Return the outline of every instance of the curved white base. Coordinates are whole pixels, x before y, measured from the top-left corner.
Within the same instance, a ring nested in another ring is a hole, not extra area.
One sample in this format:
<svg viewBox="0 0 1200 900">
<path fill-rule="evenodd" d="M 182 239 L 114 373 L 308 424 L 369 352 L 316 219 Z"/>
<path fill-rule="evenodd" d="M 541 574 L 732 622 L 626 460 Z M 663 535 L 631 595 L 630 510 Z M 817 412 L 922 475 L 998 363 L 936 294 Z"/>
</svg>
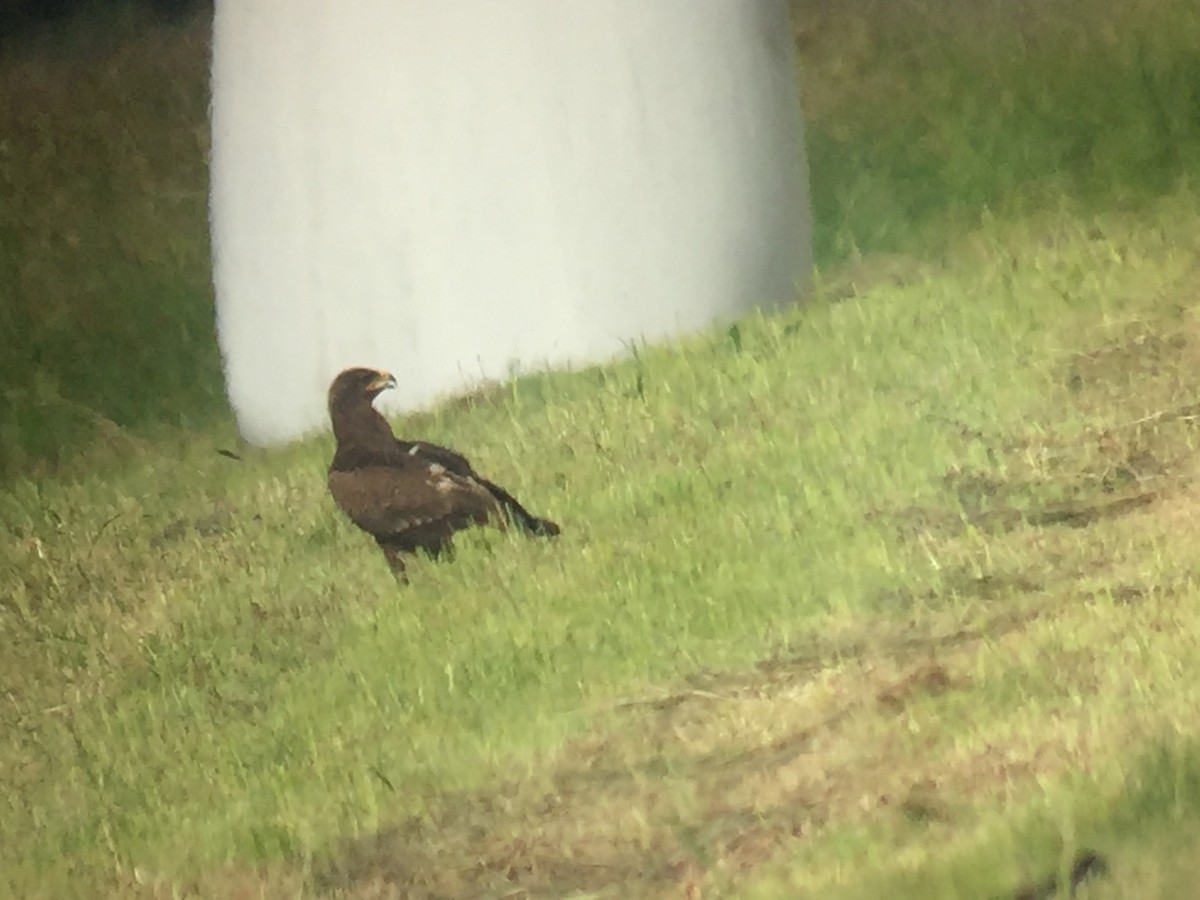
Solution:
<svg viewBox="0 0 1200 900">
<path fill-rule="evenodd" d="M 212 213 L 219 334 L 231 398 L 244 436 L 257 443 L 291 438 L 323 423 L 325 385 L 343 367 L 359 364 L 389 368 L 401 382 L 392 408 L 415 408 L 479 380 L 554 363 L 592 361 L 619 352 L 628 341 L 681 333 L 756 305 L 789 301 L 810 267 L 807 186 L 790 30 L 784 0 L 218 0 L 214 21 Z"/>
</svg>

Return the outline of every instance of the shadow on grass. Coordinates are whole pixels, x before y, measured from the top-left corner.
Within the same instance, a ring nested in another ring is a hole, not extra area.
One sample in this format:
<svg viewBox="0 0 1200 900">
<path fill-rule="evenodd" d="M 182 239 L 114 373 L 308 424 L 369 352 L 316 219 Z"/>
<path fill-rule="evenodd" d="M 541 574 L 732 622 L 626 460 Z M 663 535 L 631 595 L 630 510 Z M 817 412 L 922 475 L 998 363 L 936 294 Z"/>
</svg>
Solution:
<svg viewBox="0 0 1200 900">
<path fill-rule="evenodd" d="M 56 31 L 5 49 L 0 71 L 0 251 L 0 477 L 53 469 L 89 444 L 159 425 L 203 427 L 226 414 L 211 294 L 207 221 L 207 142 L 209 11 L 200 7 L 190 20 L 168 26 L 144 11 L 122 6 L 119 15 L 82 14 Z"/>
<path fill-rule="evenodd" d="M 112 440 L 128 428 L 139 431 L 158 425 L 201 429 L 228 415 L 221 383 L 220 359 L 212 329 L 210 302 L 177 289 L 175 298 L 168 290 L 145 289 L 153 301 L 130 306 L 90 332 L 29 329 L 21 346 L 4 345 L 0 375 L 6 388 L 0 395 L 0 477 L 59 465 L 92 442 Z"/>
</svg>

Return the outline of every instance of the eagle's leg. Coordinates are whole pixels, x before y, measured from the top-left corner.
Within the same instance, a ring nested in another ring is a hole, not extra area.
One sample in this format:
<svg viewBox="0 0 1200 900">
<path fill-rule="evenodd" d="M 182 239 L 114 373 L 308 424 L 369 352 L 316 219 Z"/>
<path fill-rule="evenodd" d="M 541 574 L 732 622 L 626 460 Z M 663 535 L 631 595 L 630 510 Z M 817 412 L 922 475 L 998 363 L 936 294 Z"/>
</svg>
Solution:
<svg viewBox="0 0 1200 900">
<path fill-rule="evenodd" d="M 407 583 L 408 579 L 403 558 L 403 552 L 398 546 L 379 540 L 377 542 L 383 552 L 391 570 L 396 579 L 402 583 Z"/>
</svg>

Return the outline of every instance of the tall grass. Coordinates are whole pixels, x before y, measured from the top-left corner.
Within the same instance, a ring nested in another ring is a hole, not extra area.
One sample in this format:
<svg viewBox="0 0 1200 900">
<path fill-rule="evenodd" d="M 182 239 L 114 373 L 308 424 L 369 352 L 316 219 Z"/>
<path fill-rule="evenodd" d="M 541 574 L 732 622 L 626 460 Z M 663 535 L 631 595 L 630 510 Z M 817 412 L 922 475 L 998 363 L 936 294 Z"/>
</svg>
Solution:
<svg viewBox="0 0 1200 900">
<path fill-rule="evenodd" d="M 82 16 L 60 33 L 6 46 L 0 65 L 0 363 L 0 477 L 51 469 L 90 445 L 109 441 L 114 430 L 167 425 L 196 428 L 224 415 L 209 273 L 206 155 L 208 39 L 203 19 L 173 28 L 119 3 L 113 11 Z"/>
<path fill-rule="evenodd" d="M 500 892 L 488 874 L 562 894 L 607 871 L 624 897 L 684 888 L 687 865 L 663 870 L 662 856 L 705 862 L 717 883 L 771 896 L 957 896 L 1020 877 L 1014 859 L 1045 868 L 1085 836 L 1111 852 L 1143 828 L 1150 858 L 1166 859 L 1163 821 L 1197 821 L 1190 749 L 1125 766 L 1147 735 L 1195 728 L 1194 514 L 1193 299 L 1199 14 L 1189 3 L 812 3 L 796 6 L 822 277 L 807 305 L 638 353 L 615 365 L 520 379 L 494 395 L 404 419 L 401 429 L 468 449 L 476 462 L 567 529 L 544 545 L 486 533 L 466 536 L 452 565 L 419 564 L 400 593 L 373 548 L 335 514 L 322 487 L 328 441 L 225 457 L 235 433 L 223 406 L 208 284 L 205 209 L 206 22 L 175 29 L 130 18 L 11 51 L 0 62 L 0 342 L 1 346 L 0 693 L 0 883 L 16 896 L 150 895 L 258 892 L 291 895 L 333 885 L 369 897 L 372 877 L 461 878 L 462 893 Z M 753 890 L 737 877 L 769 855 L 746 847 L 746 834 L 787 848 L 784 864 Z M 555 866 L 595 845 L 612 853 L 568 878 Z M 1149 503 L 1127 517 L 1109 503 Z"/>
<path fill-rule="evenodd" d="M 931 247 L 928 225 L 945 231 L 976 224 L 983 210 L 1016 215 L 1035 210 L 1056 194 L 1066 194 L 1097 209 L 1151 200 L 1194 173 L 1200 149 L 1200 12 L 1193 4 L 1171 0 L 1056 2 L 869 1 L 833 5 L 796 2 L 815 214 L 817 259 L 825 264 L 853 253 Z"/>
</svg>

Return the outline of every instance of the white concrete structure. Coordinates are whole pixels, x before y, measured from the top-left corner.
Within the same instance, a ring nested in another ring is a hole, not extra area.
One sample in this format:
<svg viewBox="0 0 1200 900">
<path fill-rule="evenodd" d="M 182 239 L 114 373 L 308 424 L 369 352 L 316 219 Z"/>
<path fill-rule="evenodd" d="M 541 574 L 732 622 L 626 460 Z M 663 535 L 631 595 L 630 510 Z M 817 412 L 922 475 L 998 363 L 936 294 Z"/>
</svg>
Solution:
<svg viewBox="0 0 1200 900">
<path fill-rule="evenodd" d="M 288 439 L 324 423 L 324 389 L 334 373 L 353 363 L 389 368 L 400 381 L 392 409 L 424 406 L 438 396 L 521 369 L 598 360 L 621 352 L 631 338 L 654 340 L 759 306 L 791 301 L 811 266 L 807 180 L 786 0 L 217 0 L 214 27 L 211 203 L 219 334 L 230 395 L 244 436 L 257 443 Z"/>
</svg>

